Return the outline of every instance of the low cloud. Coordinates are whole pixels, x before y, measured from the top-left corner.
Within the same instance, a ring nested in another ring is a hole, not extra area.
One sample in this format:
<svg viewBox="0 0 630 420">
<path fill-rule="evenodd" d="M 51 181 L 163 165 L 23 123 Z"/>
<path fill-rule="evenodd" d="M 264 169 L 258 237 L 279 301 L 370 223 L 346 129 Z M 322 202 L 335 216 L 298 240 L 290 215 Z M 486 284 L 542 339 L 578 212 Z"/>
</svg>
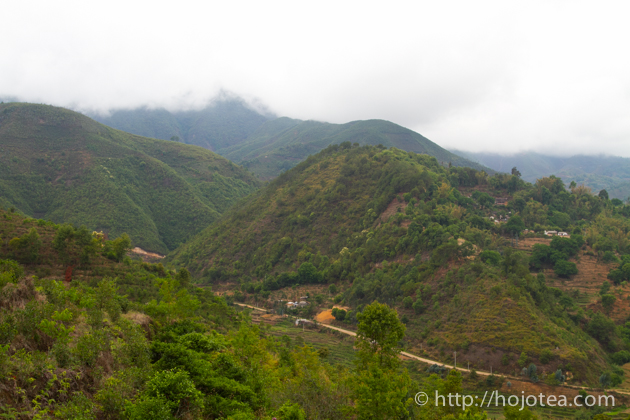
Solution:
<svg viewBox="0 0 630 420">
<path fill-rule="evenodd" d="M 530 2 L 523 6 L 494 1 L 409 2 L 390 5 L 366 2 L 320 2 L 308 5 L 285 1 L 208 3 L 122 2 L 95 3 L 34 1 L 11 4 L 6 9 L 6 16 L 29 16 L 25 19 L 7 20 L 0 30 L 4 40 L 0 70 L 0 96 L 16 96 L 23 100 L 102 112 L 115 108 L 164 107 L 171 110 L 200 108 L 222 92 L 233 92 L 257 108 L 280 115 L 340 123 L 358 119 L 383 118 L 418 131 L 442 146 L 468 150 L 507 152 L 530 150 L 553 154 L 602 153 L 630 156 L 630 59 L 625 52 L 630 29 L 625 20 L 628 10 L 625 2 L 592 3 L 559 1 Z"/>
</svg>

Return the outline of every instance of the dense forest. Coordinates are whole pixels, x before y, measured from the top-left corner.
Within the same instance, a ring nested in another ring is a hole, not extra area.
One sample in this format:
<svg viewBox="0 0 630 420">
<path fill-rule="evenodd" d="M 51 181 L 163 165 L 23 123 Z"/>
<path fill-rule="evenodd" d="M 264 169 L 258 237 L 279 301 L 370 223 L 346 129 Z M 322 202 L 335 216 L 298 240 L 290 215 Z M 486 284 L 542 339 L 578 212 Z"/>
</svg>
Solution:
<svg viewBox="0 0 630 420">
<path fill-rule="evenodd" d="M 40 105 L 11 103 L 0 105 L 0 206 L 5 208 L 14 207 L 28 216 L 87 226 L 115 237 L 127 232 L 133 239 L 133 244 L 152 251 L 165 254 L 216 219 L 236 201 L 259 187 L 259 181 L 246 170 L 207 150 L 175 142 L 143 138 L 109 128 L 82 115 L 62 108 Z"/>
</svg>

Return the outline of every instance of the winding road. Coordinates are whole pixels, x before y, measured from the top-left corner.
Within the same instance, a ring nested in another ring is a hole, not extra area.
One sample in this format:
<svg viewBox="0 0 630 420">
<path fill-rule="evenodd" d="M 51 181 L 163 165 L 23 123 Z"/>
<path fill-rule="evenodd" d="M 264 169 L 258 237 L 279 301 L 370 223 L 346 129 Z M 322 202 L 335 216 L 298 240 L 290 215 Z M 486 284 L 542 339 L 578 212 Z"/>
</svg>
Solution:
<svg viewBox="0 0 630 420">
<path fill-rule="evenodd" d="M 466 368 L 452 366 L 438 361 L 425 358 L 403 351 L 400 355 L 429 364 L 435 364 L 450 369 L 456 369 L 462 372 L 468 372 L 472 371 Z M 356 336 L 355 332 L 337 327 L 321 323 L 317 323 L 317 325 L 323 327 L 335 330 L 351 336 Z M 593 388 L 564 384 L 562 387 L 595 391 Z M 237 303 L 234 304 L 244 307 L 247 307 L 259 311 L 267 312 L 267 309 L 257 307 L 245 304 Z M 630 395 L 630 392 L 616 389 L 610 389 L 606 391 L 626 395 Z M 489 376 L 494 374 L 490 372 L 477 370 L 476 373 L 483 376 Z M 502 376 L 508 379 L 522 381 L 522 378 L 500 374 Z"/>
</svg>

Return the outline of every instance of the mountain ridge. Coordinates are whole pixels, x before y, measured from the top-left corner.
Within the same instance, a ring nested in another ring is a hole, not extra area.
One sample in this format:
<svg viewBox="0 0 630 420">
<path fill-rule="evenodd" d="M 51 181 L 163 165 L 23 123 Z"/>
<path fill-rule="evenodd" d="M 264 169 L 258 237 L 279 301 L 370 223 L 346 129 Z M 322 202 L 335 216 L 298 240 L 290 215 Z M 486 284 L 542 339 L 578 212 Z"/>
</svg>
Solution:
<svg viewBox="0 0 630 420">
<path fill-rule="evenodd" d="M 175 142 L 144 138 L 107 127 L 83 115 L 66 109 L 43 105 L 13 103 L 0 105 L 0 204 L 6 208 L 13 206 L 31 216 L 48 218 L 59 223 L 66 222 L 78 225 L 84 224 L 95 230 L 102 230 L 114 236 L 127 232 L 135 243 L 145 249 L 165 253 L 174 248 L 190 235 L 215 220 L 239 198 L 255 190 L 260 184 L 251 174 L 231 162 L 208 150 Z"/>
</svg>

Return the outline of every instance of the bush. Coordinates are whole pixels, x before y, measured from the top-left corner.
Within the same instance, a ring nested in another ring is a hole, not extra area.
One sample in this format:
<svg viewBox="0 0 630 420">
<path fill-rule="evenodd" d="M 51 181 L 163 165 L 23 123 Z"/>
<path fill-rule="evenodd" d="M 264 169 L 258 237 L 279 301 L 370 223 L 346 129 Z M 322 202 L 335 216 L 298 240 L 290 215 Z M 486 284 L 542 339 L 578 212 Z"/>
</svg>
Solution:
<svg viewBox="0 0 630 420">
<path fill-rule="evenodd" d="M 611 357 L 614 363 L 620 366 L 630 362 L 630 352 L 626 350 L 622 350 L 613 354 Z"/>
<path fill-rule="evenodd" d="M 615 254 L 611 251 L 605 251 L 602 258 L 603 261 L 608 263 L 613 262 L 617 263 L 620 261 L 619 260 Z"/>
<path fill-rule="evenodd" d="M 578 273 L 576 264 L 565 260 L 560 260 L 555 263 L 554 267 L 554 271 L 558 276 L 563 277 L 569 277 L 570 275 L 574 275 Z"/>
<path fill-rule="evenodd" d="M 426 308 L 422 301 L 419 299 L 417 299 L 412 306 L 416 314 L 420 314 L 423 313 Z"/>
<path fill-rule="evenodd" d="M 541 353 L 540 360 L 542 364 L 546 364 L 548 363 L 553 359 L 554 355 L 549 349 L 543 349 Z"/>
<path fill-rule="evenodd" d="M 485 263 L 493 266 L 497 266 L 500 262 L 501 258 L 501 256 L 498 252 L 489 250 L 485 250 L 479 254 L 479 259 L 480 257 L 481 261 Z"/>
<path fill-rule="evenodd" d="M 90 333 L 80 336 L 74 349 L 74 356 L 78 359 L 80 363 L 86 366 L 93 367 L 101 351 L 102 342 L 97 335 Z"/>
<path fill-rule="evenodd" d="M 291 404 L 287 402 L 276 412 L 276 416 L 283 420 L 306 420 L 306 416 L 304 410 L 297 404 Z"/>
<path fill-rule="evenodd" d="M 332 314 L 335 319 L 339 321 L 343 321 L 346 317 L 347 314 L 345 310 L 337 308 L 333 308 L 332 310 Z"/>
</svg>

